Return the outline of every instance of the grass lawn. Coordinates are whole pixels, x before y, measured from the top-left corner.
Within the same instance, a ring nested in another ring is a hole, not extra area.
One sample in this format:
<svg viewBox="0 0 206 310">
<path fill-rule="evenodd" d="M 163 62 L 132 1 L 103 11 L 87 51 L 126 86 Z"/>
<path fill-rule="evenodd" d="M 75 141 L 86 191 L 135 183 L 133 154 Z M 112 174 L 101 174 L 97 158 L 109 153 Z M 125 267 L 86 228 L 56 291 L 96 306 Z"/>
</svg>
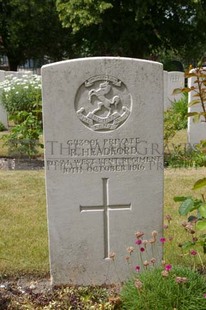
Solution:
<svg viewBox="0 0 206 310">
<path fill-rule="evenodd" d="M 6 171 L 0 170 L 0 248 L 0 274 L 13 275 L 13 274 L 32 273 L 45 274 L 49 269 L 48 257 L 47 234 L 46 207 L 44 181 L 44 171 Z"/>
<path fill-rule="evenodd" d="M 42 276 L 49 272 L 48 251 L 45 192 L 44 171 L 6 171 L 0 170 L 0 243 L 0 275 L 36 274 Z M 186 236 L 180 223 L 185 219 L 178 215 L 178 204 L 173 201 L 174 195 L 186 195 L 193 194 L 191 189 L 194 182 L 200 178 L 206 176 L 206 168 L 200 168 L 198 169 L 165 169 L 165 186 L 164 211 L 165 215 L 170 214 L 172 218 L 171 226 L 165 232 L 167 238 L 171 237 L 175 238 L 169 243 L 165 244 L 165 258 L 171 263 L 182 263 L 180 248 L 177 246 L 178 242 L 182 242 Z M 186 263 L 191 264 L 191 259 Z"/>
</svg>

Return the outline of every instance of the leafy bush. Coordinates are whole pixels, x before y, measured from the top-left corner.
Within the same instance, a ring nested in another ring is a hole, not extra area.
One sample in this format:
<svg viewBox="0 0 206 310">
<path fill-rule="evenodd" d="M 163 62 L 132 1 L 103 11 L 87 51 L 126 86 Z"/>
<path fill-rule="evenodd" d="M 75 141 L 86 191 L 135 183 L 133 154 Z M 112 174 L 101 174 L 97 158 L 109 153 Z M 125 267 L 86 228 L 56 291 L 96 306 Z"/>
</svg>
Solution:
<svg viewBox="0 0 206 310">
<path fill-rule="evenodd" d="M 185 227 L 190 228 L 186 230 L 192 234 L 192 241 L 191 239 L 185 243 L 187 248 L 190 248 L 197 244 L 203 247 L 203 251 L 205 255 L 206 253 L 206 233 L 205 235 L 206 227 L 206 207 L 205 198 L 206 198 L 204 193 L 201 194 L 201 199 L 195 197 L 189 196 L 178 196 L 173 198 L 177 202 L 181 202 L 179 209 L 179 214 L 185 216 L 185 215 L 189 215 L 188 219 L 188 223 L 185 224 Z M 201 189 L 206 186 L 206 178 L 202 178 L 204 179 L 200 179 L 193 185 L 193 190 Z M 201 232 L 203 233 L 198 235 L 196 234 L 195 236 L 196 230 Z M 181 245 L 184 246 L 184 244 Z"/>
<path fill-rule="evenodd" d="M 16 118 L 19 119 L 19 118 L 23 120 L 18 124 L 14 127 L 13 127 L 9 135 L 4 135 L 2 139 L 6 142 L 4 144 L 8 146 L 10 155 L 26 155 L 31 158 L 33 156 L 37 154 L 38 152 L 37 148 L 39 147 L 43 147 L 43 146 L 39 141 L 39 136 L 41 135 L 42 131 L 42 122 L 38 120 L 38 118 L 31 112 L 27 112 L 23 111 L 21 112 L 17 112 L 16 114 Z"/>
<path fill-rule="evenodd" d="M 172 105 L 172 109 L 174 116 L 175 129 L 177 130 L 186 129 L 187 127 L 187 121 L 188 115 L 187 117 L 188 111 L 188 95 L 187 93 L 183 93 L 183 97 L 178 101 L 174 101 Z"/>
<path fill-rule="evenodd" d="M 19 111 L 25 111 L 30 112 L 37 108 L 41 107 L 41 77 L 37 75 L 23 75 L 22 78 L 18 78 L 10 74 L 4 81 L 0 83 L 0 88 L 3 90 L 1 95 L 2 103 L 8 113 L 11 115 Z"/>
<path fill-rule="evenodd" d="M 164 112 L 164 142 L 166 143 L 175 136 L 176 130 L 175 124 L 173 120 L 174 119 L 173 114 L 171 110 L 168 110 Z"/>
<path fill-rule="evenodd" d="M 194 149 L 188 149 L 184 148 L 184 150 L 181 145 L 178 145 L 172 150 L 168 153 L 165 153 L 164 160 L 164 162 L 165 166 L 169 166 L 173 168 L 182 168 L 201 167 L 205 167 L 206 165 L 206 154 L 202 150 L 198 148 Z"/>
<path fill-rule="evenodd" d="M 179 101 L 174 101 L 172 104 L 171 108 L 164 112 L 164 139 L 166 142 L 174 136 L 176 131 L 179 130 L 187 128 L 187 116 L 188 110 L 187 112 L 188 106 L 187 102 L 188 100 L 188 96 L 189 95 L 185 94 L 184 95 Z"/>
<path fill-rule="evenodd" d="M 128 281 L 123 287 L 121 293 L 122 305 L 122 309 L 128 310 L 161 310 L 165 309 L 170 310 L 176 309 L 187 310 L 206 310 L 206 282 L 205 278 L 196 272 L 192 271 L 191 269 L 180 267 L 172 267 L 169 271 L 162 268 L 155 268 L 151 270 L 146 270 Z"/>
<path fill-rule="evenodd" d="M 15 126 L 11 130 L 10 134 L 3 136 L 3 141 L 4 139 L 6 145 L 9 146 L 9 151 L 12 153 L 16 153 L 19 155 L 26 155 L 30 157 L 37 154 L 37 147 L 42 146 L 39 142 L 39 137 L 42 132 L 42 110 L 41 87 L 41 78 L 36 75 L 23 75 L 22 78 L 17 78 L 11 75 L 7 77 L 7 78 L 4 82 L 0 83 L 0 87 L 3 89 L 2 94 L 2 103 L 9 114 L 9 118 L 14 122 Z"/>
<path fill-rule="evenodd" d="M 0 122 L 0 132 L 6 130 L 5 125 L 4 127 L 3 123 Z"/>
</svg>

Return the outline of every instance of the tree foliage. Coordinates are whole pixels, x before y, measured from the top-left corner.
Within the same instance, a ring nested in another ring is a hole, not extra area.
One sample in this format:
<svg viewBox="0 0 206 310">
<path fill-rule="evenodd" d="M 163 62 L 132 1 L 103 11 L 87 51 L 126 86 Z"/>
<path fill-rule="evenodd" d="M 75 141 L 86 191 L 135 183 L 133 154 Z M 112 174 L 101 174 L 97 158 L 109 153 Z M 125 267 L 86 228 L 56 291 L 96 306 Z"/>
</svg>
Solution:
<svg viewBox="0 0 206 310">
<path fill-rule="evenodd" d="M 173 55 L 178 54 L 189 62 L 194 58 L 198 58 L 203 55 L 206 47 L 205 41 L 206 31 L 206 0 L 98 0 L 0 0 L 0 55 L 8 55 L 10 70 L 16 70 L 17 66 L 27 59 L 47 56 L 54 61 L 70 58 L 85 56 L 110 55 L 146 58 L 157 60 L 160 55 L 166 57 L 168 52 Z"/>
<path fill-rule="evenodd" d="M 113 7 L 112 4 L 105 1 L 97 0 L 85 0 L 81 1 L 71 0 L 69 2 L 61 1 L 57 1 L 57 6 L 60 14 L 60 18 L 62 21 L 64 27 L 69 27 L 71 26 L 74 32 L 80 31 L 81 27 L 89 26 L 93 24 L 98 24 L 103 22 L 101 15 L 108 9 Z"/>
<path fill-rule="evenodd" d="M 80 46 L 84 46 L 84 52 L 87 48 L 89 54 L 96 55 L 114 55 L 136 57 L 143 57 L 156 59 L 158 54 L 165 50 L 172 50 L 177 51 L 184 56 L 188 53 L 189 57 L 194 55 L 194 57 L 200 54 L 205 46 L 204 41 L 206 17 L 205 12 L 206 1 L 182 0 L 135 0 L 109 0 L 105 1 L 99 0 L 57 0 L 57 7 L 63 26 L 69 28 L 75 34 Z"/>
<path fill-rule="evenodd" d="M 55 0 L 27 0 L 23 1 L 19 0 L 0 0 L 0 53 L 7 56 L 9 60 L 10 70 L 16 70 L 17 66 L 22 63 L 27 59 L 34 58 L 41 58 L 46 55 L 56 60 L 61 60 L 68 46 L 68 42 L 70 38 L 68 34 L 68 30 L 64 29 L 60 23 L 55 4 Z"/>
</svg>

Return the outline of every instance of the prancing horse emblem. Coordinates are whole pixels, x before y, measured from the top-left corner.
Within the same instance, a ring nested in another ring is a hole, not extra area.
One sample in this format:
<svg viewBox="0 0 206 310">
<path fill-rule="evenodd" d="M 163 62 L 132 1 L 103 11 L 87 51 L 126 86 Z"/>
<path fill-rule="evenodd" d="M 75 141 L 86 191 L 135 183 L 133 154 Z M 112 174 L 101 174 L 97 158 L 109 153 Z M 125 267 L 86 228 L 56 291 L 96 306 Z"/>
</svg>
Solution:
<svg viewBox="0 0 206 310">
<path fill-rule="evenodd" d="M 117 108 L 117 105 L 120 101 L 120 97 L 118 96 L 114 96 L 111 101 L 104 96 L 109 93 L 112 87 L 111 86 L 107 80 L 106 82 L 102 83 L 100 83 L 99 88 L 95 90 L 95 89 L 90 90 L 88 94 L 89 96 L 89 100 L 91 103 L 92 96 L 96 96 L 98 99 L 99 100 L 97 104 L 98 106 L 98 108 L 94 109 L 92 112 L 93 114 L 101 109 L 103 105 L 109 112 L 107 116 L 109 116 L 111 113 L 111 106 L 115 104 L 115 108 Z"/>
<path fill-rule="evenodd" d="M 128 118 L 131 112 L 132 106 L 132 101 L 131 96 L 128 92 L 127 88 L 124 83 L 115 77 L 99 75 L 91 78 L 85 81 L 80 87 L 77 92 L 75 100 L 75 107 L 77 115 L 84 125 L 95 131 L 110 131 L 115 129 L 122 125 Z"/>
</svg>

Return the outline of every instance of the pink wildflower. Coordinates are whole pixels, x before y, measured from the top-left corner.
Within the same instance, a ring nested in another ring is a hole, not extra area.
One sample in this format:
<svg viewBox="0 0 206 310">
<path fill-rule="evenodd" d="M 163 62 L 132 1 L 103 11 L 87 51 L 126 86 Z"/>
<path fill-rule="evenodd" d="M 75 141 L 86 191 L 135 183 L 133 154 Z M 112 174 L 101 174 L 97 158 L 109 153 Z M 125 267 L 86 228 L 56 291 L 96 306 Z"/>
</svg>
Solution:
<svg viewBox="0 0 206 310">
<path fill-rule="evenodd" d="M 141 239 L 137 239 L 135 243 L 138 245 L 142 244 L 142 240 Z"/>
<path fill-rule="evenodd" d="M 170 271 L 172 269 L 172 265 L 168 264 L 166 266 L 165 264 L 165 269 L 166 271 Z"/>
<path fill-rule="evenodd" d="M 160 238 L 160 242 L 164 244 L 166 242 L 166 238 L 162 237 Z"/>
<path fill-rule="evenodd" d="M 142 252 L 146 251 L 145 250 L 145 248 L 141 247 L 140 250 Z"/>
<path fill-rule="evenodd" d="M 140 266 L 138 264 L 135 268 L 135 269 L 138 273 L 140 270 Z"/>
<path fill-rule="evenodd" d="M 150 262 L 154 265 L 155 261 L 156 263 L 156 258 L 151 258 Z"/>
<path fill-rule="evenodd" d="M 193 250 L 192 251 L 191 249 L 190 254 L 194 256 L 197 255 L 197 251 Z"/>
</svg>

